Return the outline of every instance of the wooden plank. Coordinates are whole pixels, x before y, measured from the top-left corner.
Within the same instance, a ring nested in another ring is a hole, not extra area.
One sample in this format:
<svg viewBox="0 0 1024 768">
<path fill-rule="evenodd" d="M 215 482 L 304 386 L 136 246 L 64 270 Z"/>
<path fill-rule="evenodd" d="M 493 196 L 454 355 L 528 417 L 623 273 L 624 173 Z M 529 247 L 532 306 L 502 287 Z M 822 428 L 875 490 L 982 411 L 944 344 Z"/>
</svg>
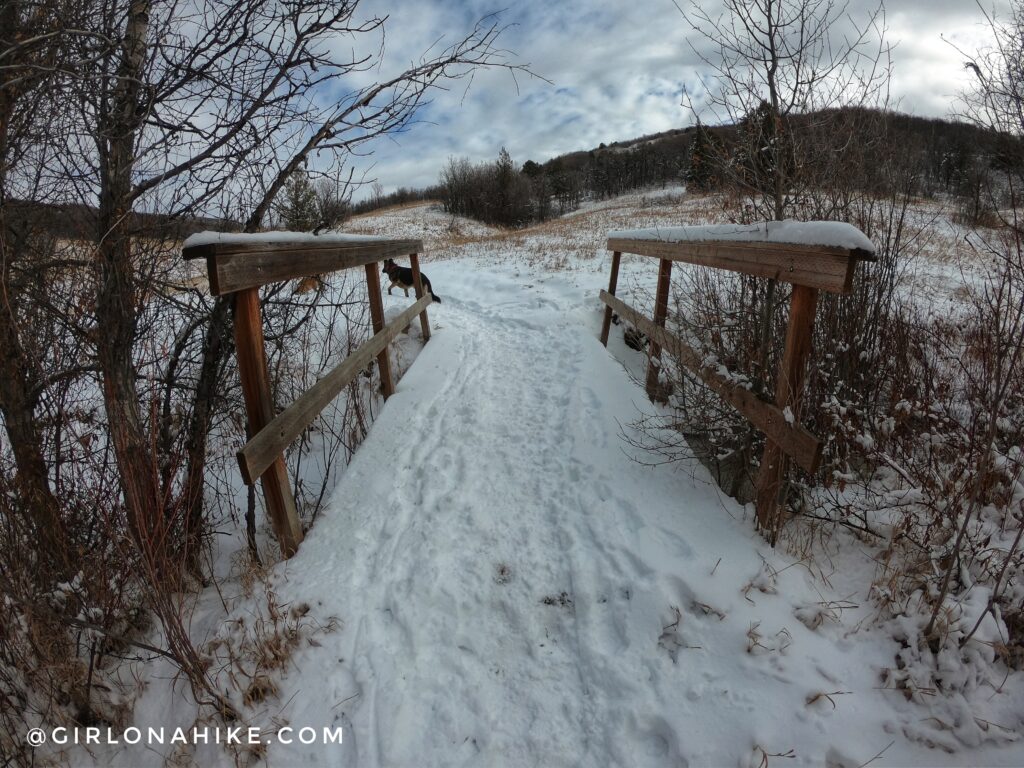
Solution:
<svg viewBox="0 0 1024 768">
<path fill-rule="evenodd" d="M 811 288 L 796 286 L 793 291 L 784 354 L 776 381 L 776 404 L 778 408 L 789 407 L 795 418 L 799 416 L 808 359 L 810 355 L 817 299 L 817 291 Z M 756 506 L 758 527 L 769 533 L 769 541 L 774 547 L 781 523 L 779 495 L 787 469 L 785 448 L 770 438 L 766 444 L 756 485 Z"/>
<path fill-rule="evenodd" d="M 235 297 L 234 327 L 239 371 L 247 413 L 250 435 L 259 434 L 272 420 L 273 414 L 269 375 L 267 368 L 260 302 L 257 288 L 251 288 L 240 292 Z M 284 558 L 290 558 L 296 552 L 303 537 L 281 450 L 277 450 L 268 456 L 259 472 L 245 479 L 251 485 L 257 477 L 261 477 L 267 511 Z"/>
<path fill-rule="evenodd" d="M 264 471 L 269 464 L 286 449 L 331 401 L 369 364 L 373 357 L 385 349 L 411 321 L 431 303 L 431 297 L 425 296 L 405 310 L 392 322 L 365 342 L 339 365 L 322 378 L 250 439 L 237 456 L 243 478 L 248 485 Z"/>
<path fill-rule="evenodd" d="M 325 237 L 322 241 L 308 240 L 285 241 L 281 240 L 213 243 L 188 247 L 183 249 L 183 258 L 187 260 L 232 255 L 291 254 L 315 253 L 324 251 L 355 256 L 362 252 L 368 255 L 374 254 L 381 248 L 395 250 L 401 255 L 412 252 L 422 252 L 422 240 L 412 239 L 386 239 L 358 241 L 333 240 Z"/>
<path fill-rule="evenodd" d="M 309 242 L 221 243 L 191 247 L 183 250 L 184 259 L 206 258 L 211 290 L 212 295 L 222 295 L 270 283 L 367 265 L 384 259 L 422 251 L 422 240 L 394 240 L 377 242 Z"/>
<path fill-rule="evenodd" d="M 409 258 L 414 280 L 415 294 L 418 299 L 422 298 L 424 294 L 419 264 L 418 253 L 412 253 Z M 424 342 L 429 341 L 431 335 L 428 317 L 425 307 L 420 316 L 421 331 Z"/>
<path fill-rule="evenodd" d="M 671 274 L 672 260 L 660 259 L 659 273 L 654 310 L 653 324 L 663 329 L 666 323 Z M 646 384 L 646 390 L 652 401 L 665 402 L 667 398 L 663 389 L 658 382 L 658 374 L 661 364 L 661 347 L 658 343 L 655 336 L 649 336 L 649 351 Z"/>
<path fill-rule="evenodd" d="M 858 261 L 864 259 L 866 252 L 854 251 L 836 247 L 733 241 L 668 242 L 649 240 L 611 238 L 606 242 L 609 250 L 631 253 L 727 270 L 843 294 L 851 293 L 854 270 Z"/>
<path fill-rule="evenodd" d="M 812 474 L 817 470 L 821 458 L 822 444 L 814 435 L 797 423 L 789 424 L 780 408 L 757 397 L 753 392 L 737 385 L 713 369 L 703 364 L 701 356 L 686 343 L 607 292 L 601 291 L 601 300 L 651 338 L 655 338 L 662 347 L 675 357 L 707 385 L 786 452 L 800 466 Z"/>
<path fill-rule="evenodd" d="M 617 288 L 617 282 L 621 256 L 621 252 L 615 251 L 612 257 L 610 279 L 607 293 L 614 296 Z M 610 331 L 610 326 L 612 321 L 613 311 L 611 307 L 607 306 L 605 312 L 600 339 L 602 343 L 606 348 Z"/>
<path fill-rule="evenodd" d="M 377 263 L 365 265 L 372 326 L 375 334 L 380 333 L 384 327 L 384 313 L 379 276 L 377 272 Z M 388 351 L 386 347 L 379 352 L 377 359 L 383 394 L 385 400 L 394 393 L 394 385 L 392 376 Z"/>
</svg>

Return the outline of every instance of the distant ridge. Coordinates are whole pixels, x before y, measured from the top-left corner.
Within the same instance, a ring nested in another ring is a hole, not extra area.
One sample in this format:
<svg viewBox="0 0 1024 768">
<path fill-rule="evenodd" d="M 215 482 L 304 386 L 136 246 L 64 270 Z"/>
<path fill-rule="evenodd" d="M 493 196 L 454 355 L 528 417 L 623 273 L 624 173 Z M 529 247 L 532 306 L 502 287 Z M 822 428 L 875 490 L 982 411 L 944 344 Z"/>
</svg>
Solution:
<svg viewBox="0 0 1024 768">
<path fill-rule="evenodd" d="M 58 238 L 77 240 L 96 238 L 95 224 L 98 213 L 97 207 L 83 204 L 57 204 L 12 200 L 5 203 L 6 225 L 16 232 L 44 232 Z M 242 228 L 238 223 L 230 220 L 205 217 L 173 216 L 143 213 L 131 213 L 131 229 L 133 233 L 144 233 L 148 236 L 160 235 L 175 239 L 182 239 L 193 233 L 207 230 L 228 231 L 238 231 Z"/>
<path fill-rule="evenodd" d="M 879 119 L 883 122 L 886 132 L 891 140 L 904 141 L 913 138 L 921 139 L 926 144 L 937 142 L 943 145 L 972 145 L 977 148 L 991 145 L 996 137 L 991 131 L 966 122 L 939 118 L 928 118 L 892 111 L 875 110 L 857 107 L 845 107 L 791 116 L 791 120 L 796 124 L 828 117 L 844 116 L 851 120 Z M 591 156 L 603 153 L 632 149 L 645 144 L 661 151 L 686 152 L 697 126 L 689 126 L 598 145 L 590 149 L 574 150 L 538 163 L 542 168 L 554 164 L 569 169 L 583 166 Z M 707 129 L 723 138 L 733 136 L 737 128 L 735 124 L 705 125 Z"/>
</svg>

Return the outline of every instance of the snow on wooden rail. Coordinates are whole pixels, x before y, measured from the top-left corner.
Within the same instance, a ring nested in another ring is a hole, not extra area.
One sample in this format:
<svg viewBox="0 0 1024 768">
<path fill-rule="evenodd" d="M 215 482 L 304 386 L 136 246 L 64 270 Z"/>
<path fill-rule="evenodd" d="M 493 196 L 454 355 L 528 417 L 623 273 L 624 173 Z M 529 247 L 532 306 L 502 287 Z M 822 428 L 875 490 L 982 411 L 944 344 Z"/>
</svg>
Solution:
<svg viewBox="0 0 1024 768">
<path fill-rule="evenodd" d="M 839 222 L 807 222 L 783 221 L 748 225 L 722 225 L 617 231 L 609 233 L 608 250 L 623 252 L 718 268 L 843 294 L 851 292 L 854 269 L 859 260 L 874 260 L 874 248 L 867 236 L 851 225 Z"/>
<path fill-rule="evenodd" d="M 423 252 L 422 240 L 395 240 L 382 237 L 340 234 L 312 235 L 307 233 L 277 232 L 250 234 L 202 232 L 191 236 L 185 241 L 183 253 L 185 259 L 206 258 L 211 294 L 223 295 L 270 283 L 361 266 L 386 259 Z"/>
<path fill-rule="evenodd" d="M 822 442 L 797 423 L 807 362 L 810 352 L 818 289 L 846 295 L 851 292 L 855 269 L 860 260 L 874 261 L 874 245 L 860 230 L 846 223 L 781 221 L 749 225 L 724 225 L 617 231 L 609 233 L 607 248 L 613 252 L 608 292 L 600 292 L 606 307 L 600 340 L 607 346 L 613 310 L 640 329 L 650 338 L 647 390 L 653 400 L 663 396 L 658 378 L 662 347 L 768 436 L 757 482 L 757 525 L 768 533 L 773 546 L 781 523 L 780 498 L 788 456 L 808 472 L 816 472 L 821 458 Z M 784 355 L 777 378 L 775 404 L 767 402 L 703 363 L 701 357 L 681 339 L 665 330 L 672 262 L 706 266 L 793 284 L 793 288 Z M 653 321 L 615 297 L 621 253 L 630 253 L 658 258 L 660 263 Z"/>
<path fill-rule="evenodd" d="M 234 303 L 234 329 L 240 377 L 247 410 L 249 439 L 237 457 L 245 483 L 252 485 L 258 477 L 263 487 L 267 508 L 284 557 L 292 557 L 303 537 L 284 461 L 284 450 L 376 355 L 385 399 L 395 392 L 387 347 L 418 313 L 425 342 L 431 337 L 426 310 L 433 298 L 424 295 L 418 260 L 423 241 L 343 234 L 316 235 L 290 232 L 247 234 L 204 232 L 188 237 L 183 246 L 184 259 L 205 258 L 212 295 L 231 296 Z M 365 269 L 374 336 L 278 415 L 273 414 L 258 288 L 268 283 L 296 279 L 361 266 Z M 386 327 L 377 264 L 382 260 L 409 254 L 417 301 Z"/>
</svg>

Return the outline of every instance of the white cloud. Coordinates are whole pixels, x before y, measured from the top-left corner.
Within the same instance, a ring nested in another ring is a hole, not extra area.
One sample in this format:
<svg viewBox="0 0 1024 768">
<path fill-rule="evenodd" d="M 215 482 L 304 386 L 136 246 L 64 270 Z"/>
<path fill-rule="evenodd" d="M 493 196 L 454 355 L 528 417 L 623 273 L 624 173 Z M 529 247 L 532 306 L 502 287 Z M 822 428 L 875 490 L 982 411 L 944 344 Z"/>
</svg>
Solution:
<svg viewBox="0 0 1024 768">
<path fill-rule="evenodd" d="M 681 105 L 683 85 L 700 104 L 700 78 L 707 76 L 686 39 L 693 34 L 671 0 L 578 0 L 572 3 L 528 0 L 515 4 L 500 17 L 510 26 L 500 42 L 551 84 L 499 70 L 478 71 L 468 92 L 463 81 L 437 94 L 408 132 L 373 145 L 374 157 L 358 159 L 355 165 L 374 168 L 371 172 L 390 191 L 400 186 L 420 187 L 435 183 L 448 156 L 464 156 L 476 161 L 493 159 L 504 145 L 518 162 L 542 161 L 554 155 L 693 123 L 692 115 Z M 987 40 L 979 8 L 966 0 L 933 0 L 925 6 L 912 0 L 891 0 L 887 4 L 887 38 L 895 44 L 892 92 L 901 110 L 924 116 L 949 116 L 955 95 L 969 85 L 960 54 L 943 37 L 969 52 Z M 477 0 L 400 0 L 389 5 L 384 63 L 378 76 L 406 67 L 432 44 L 449 45 L 493 8 Z M 856 0 L 847 8 L 853 18 L 863 18 L 875 5 Z"/>
</svg>

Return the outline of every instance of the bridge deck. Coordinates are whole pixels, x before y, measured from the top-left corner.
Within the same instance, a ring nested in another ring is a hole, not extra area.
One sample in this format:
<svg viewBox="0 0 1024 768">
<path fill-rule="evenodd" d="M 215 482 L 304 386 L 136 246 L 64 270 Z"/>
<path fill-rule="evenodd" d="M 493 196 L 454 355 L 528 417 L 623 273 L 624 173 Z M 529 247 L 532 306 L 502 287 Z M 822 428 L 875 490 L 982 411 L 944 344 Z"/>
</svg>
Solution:
<svg viewBox="0 0 1024 768">
<path fill-rule="evenodd" d="M 642 385 L 630 379 L 618 359 L 631 355 L 617 330 L 607 351 L 598 342 L 602 308 L 595 296 L 604 274 L 521 276 L 511 269 L 487 270 L 463 261 L 426 268 L 444 303 L 434 305 L 432 339 L 398 385 L 297 555 L 288 564 L 278 595 L 293 603 L 310 602 L 317 616 L 337 615 L 343 626 L 300 655 L 279 696 L 293 725 L 342 725 L 346 737 L 337 764 L 366 766 L 501 765 L 631 765 L 738 764 L 753 748 L 734 739 L 737 723 L 745 733 L 764 733 L 781 752 L 796 744 L 821 764 L 832 740 L 830 724 L 815 716 L 777 729 L 778 712 L 804 713 L 808 689 L 836 690 L 819 669 L 865 691 L 878 684 L 861 654 L 847 658 L 793 617 L 798 605 L 823 599 L 759 539 L 743 510 L 719 494 L 700 467 L 646 467 L 630 460 L 620 435 L 648 404 Z M 748 631 L 758 621 L 767 647 L 784 627 L 796 649 L 788 655 L 747 653 Z M 777 594 L 761 593 L 750 584 L 768 581 L 758 551 L 782 574 Z M 298 762 L 300 746 L 278 754 Z M 392 311 L 412 300 L 391 296 Z M 312 745 L 310 760 L 322 755 L 323 746 Z"/>
</svg>

